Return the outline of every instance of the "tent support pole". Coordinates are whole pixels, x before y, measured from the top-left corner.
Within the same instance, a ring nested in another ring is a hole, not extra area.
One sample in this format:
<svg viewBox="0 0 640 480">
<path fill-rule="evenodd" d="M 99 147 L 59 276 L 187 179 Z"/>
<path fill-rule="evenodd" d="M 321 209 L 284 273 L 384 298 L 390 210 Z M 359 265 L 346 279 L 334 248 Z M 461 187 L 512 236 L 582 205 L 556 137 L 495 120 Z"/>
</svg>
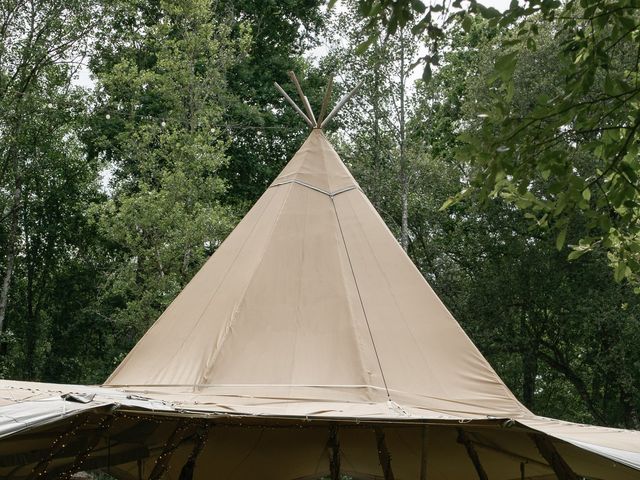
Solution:
<svg viewBox="0 0 640 480">
<path fill-rule="evenodd" d="M 353 89 L 342 97 L 338 103 L 322 122 L 320 126 L 323 129 L 337 113 L 356 92 L 363 83 L 361 80 Z"/>
<path fill-rule="evenodd" d="M 340 467 L 340 449 L 338 435 L 338 429 L 335 425 L 330 427 L 329 434 L 328 446 L 329 452 L 329 460 L 330 476 L 331 480 L 341 480 Z"/>
<path fill-rule="evenodd" d="M 580 478 L 571 468 L 561 456 L 549 438 L 543 435 L 537 434 L 532 434 L 531 436 L 537 448 L 544 459 L 549 463 L 559 480 L 579 480 Z"/>
<path fill-rule="evenodd" d="M 488 445 L 484 443 L 480 442 L 476 440 L 472 440 L 472 443 L 476 449 L 486 450 L 504 455 L 520 462 L 524 464 L 528 464 L 537 465 L 545 468 L 549 467 L 547 463 L 538 461 L 534 459 L 527 457 L 521 455 L 492 445 Z"/>
<path fill-rule="evenodd" d="M 481 463 L 478 455 L 473 444 L 466 434 L 462 429 L 458 428 L 458 435 L 457 442 L 463 445 L 466 449 L 467 453 L 471 460 L 475 468 L 478 475 L 479 480 L 488 480 L 487 475 Z"/>
<path fill-rule="evenodd" d="M 419 480 L 427 480 L 427 457 L 428 449 L 427 451 L 428 430 L 428 426 L 424 425 L 421 430 L 421 458 L 420 473 Z"/>
<path fill-rule="evenodd" d="M 161 453 L 155 463 L 154 467 L 147 480 L 161 480 L 164 476 L 168 468 L 172 456 L 177 448 L 184 439 L 190 427 L 190 423 L 184 419 L 180 419 L 175 429 L 167 441 Z"/>
<path fill-rule="evenodd" d="M 274 85 L 279 92 L 285 99 L 294 109 L 297 114 L 308 124 L 310 128 L 315 128 L 314 124 L 304 113 L 290 97 L 278 83 L 274 81 Z"/>
<path fill-rule="evenodd" d="M 376 437 L 378 454 L 379 462 L 382 468 L 384 480 L 394 480 L 394 476 L 391 463 L 391 458 L 386 442 L 384 433 L 380 427 L 375 427 L 374 429 Z"/>
<path fill-rule="evenodd" d="M 309 102 L 307 97 L 304 94 L 300 84 L 294 72 L 289 70 L 288 74 L 291 80 L 295 86 L 304 108 L 305 108 L 308 117 L 312 122 L 315 128 L 317 123 Z"/>
<path fill-rule="evenodd" d="M 209 434 L 210 426 L 207 424 L 199 428 L 196 434 L 196 437 L 193 449 L 181 470 L 179 480 L 193 480 L 196 462 L 198 457 L 204 448 Z"/>
<path fill-rule="evenodd" d="M 331 97 L 333 81 L 333 76 L 330 76 L 327 85 L 323 99 L 320 112 L 317 120 L 316 127 L 320 127 L 324 119 Z"/>
</svg>

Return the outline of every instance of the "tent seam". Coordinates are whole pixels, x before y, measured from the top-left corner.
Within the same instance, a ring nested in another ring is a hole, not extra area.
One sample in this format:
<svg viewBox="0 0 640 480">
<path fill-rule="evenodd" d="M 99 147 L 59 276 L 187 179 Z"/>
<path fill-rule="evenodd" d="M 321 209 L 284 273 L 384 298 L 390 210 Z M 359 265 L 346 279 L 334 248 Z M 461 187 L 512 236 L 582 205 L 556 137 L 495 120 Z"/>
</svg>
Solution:
<svg viewBox="0 0 640 480">
<path fill-rule="evenodd" d="M 360 187 L 356 185 L 351 185 L 347 187 L 334 191 L 328 191 L 315 186 L 297 179 L 292 179 L 277 183 L 273 183 L 269 188 L 294 183 L 311 189 L 328 196 L 332 198 L 340 194 L 356 189 L 360 190 Z"/>
<path fill-rule="evenodd" d="M 423 367 L 428 368 L 429 376 L 433 378 L 441 390 L 445 390 L 442 384 L 434 373 L 431 363 L 425 355 L 423 351 L 422 347 L 402 310 L 401 305 L 393 290 L 392 286 L 387 276 L 383 274 L 384 281 L 388 288 L 387 289 L 392 300 L 396 306 L 399 313 L 399 317 L 409 334 L 423 362 Z M 375 248 L 371 245 L 370 236 L 365 233 L 365 229 L 362 223 L 360 222 L 350 197 L 346 200 L 353 213 L 360 231 L 363 237 L 380 272 L 385 272 Z M 374 215 L 379 215 L 371 203 L 367 201 L 365 196 L 365 203 L 369 208 L 373 210 Z M 397 244 L 397 241 L 387 226 L 385 230 L 389 237 Z M 386 223 L 379 217 L 381 223 L 386 227 Z"/>
<path fill-rule="evenodd" d="M 377 361 L 388 399 L 391 400 L 390 394 L 380 359 L 378 354 L 377 349 L 368 318 L 356 276 L 349 252 L 340 220 L 333 197 L 330 197 L 338 225 L 350 268 L 364 317 L 371 340 L 373 348 Z"/>
</svg>

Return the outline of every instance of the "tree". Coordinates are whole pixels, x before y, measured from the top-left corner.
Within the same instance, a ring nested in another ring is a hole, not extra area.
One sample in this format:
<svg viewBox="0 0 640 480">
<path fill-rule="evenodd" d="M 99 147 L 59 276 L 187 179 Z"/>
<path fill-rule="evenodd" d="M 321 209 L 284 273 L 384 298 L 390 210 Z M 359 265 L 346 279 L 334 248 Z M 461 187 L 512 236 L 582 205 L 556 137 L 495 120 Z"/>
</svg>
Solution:
<svg viewBox="0 0 640 480">
<path fill-rule="evenodd" d="M 223 171 L 229 186 L 228 202 L 245 211 L 261 194 L 295 152 L 307 134 L 307 127 L 285 103 L 272 84 L 276 81 L 286 89 L 289 83 L 287 72 L 294 69 L 305 84 L 304 89 L 314 106 L 320 104 L 326 79 L 319 77 L 303 58 L 303 53 L 317 43 L 317 38 L 323 30 L 325 20 L 320 8 L 323 0 L 292 0 L 285 2 L 274 0 L 234 0 L 217 3 L 214 14 L 226 18 L 231 26 L 231 37 L 241 36 L 244 30 L 250 32 L 251 40 L 246 46 L 246 54 L 229 68 L 227 88 L 236 98 L 226 104 L 224 113 L 225 129 L 223 133 L 228 142 L 227 154 L 230 159 Z"/>
<path fill-rule="evenodd" d="M 343 113 L 344 122 L 350 138 L 343 140 L 343 158 L 351 160 L 358 174 L 367 179 L 363 183 L 376 206 L 388 214 L 394 213 L 386 219 L 399 226 L 398 234 L 403 248 L 408 251 L 411 235 L 409 217 L 409 198 L 414 180 L 413 153 L 407 143 L 409 118 L 411 114 L 412 90 L 411 82 L 413 65 L 417 56 L 416 44 L 408 39 L 408 27 L 400 30 L 397 35 L 386 38 L 374 38 L 367 51 L 361 47 L 366 38 L 362 30 L 364 18 L 360 17 L 360 27 L 353 28 L 354 19 L 360 15 L 354 5 L 336 20 L 335 32 L 348 32 L 346 46 L 334 50 L 324 63 L 338 66 L 343 81 L 352 84 L 362 80 L 363 84 L 358 95 L 358 106 L 353 109 L 354 113 Z"/>
<path fill-rule="evenodd" d="M 101 11 L 94 2 L 73 2 L 14 1 L 6 0 L 0 3 L 0 157 L 0 249 L 2 278 L 0 288 L 0 333 L 2 337 L 3 369 L 6 374 L 15 374 L 14 367 L 31 377 L 35 376 L 39 359 L 36 351 L 48 348 L 44 343 L 37 348 L 40 332 L 47 329 L 49 291 L 46 287 L 55 281 L 56 272 L 79 247 L 83 240 L 77 234 L 85 227 L 81 217 L 84 206 L 97 192 L 96 184 L 92 182 L 97 165 L 83 161 L 76 130 L 85 112 L 84 93 L 72 84 L 73 77 L 79 68 L 88 47 L 88 38 L 100 19 Z"/>
<path fill-rule="evenodd" d="M 111 363 L 126 353 L 226 236 L 235 220 L 233 214 L 223 204 L 226 185 L 221 172 L 227 161 L 224 137 L 221 133 L 224 106 L 229 97 L 226 87 L 226 74 L 237 56 L 241 55 L 248 38 L 231 39 L 229 23 L 222 17 L 211 17 L 212 3 L 208 0 L 192 0 L 188 2 L 164 1 L 152 9 L 145 2 L 116 4 L 109 17 L 122 26 L 91 62 L 97 81 L 97 99 L 91 135 L 86 138 L 93 155 L 104 160 L 109 167 L 111 197 L 107 203 L 96 205 L 92 212 L 97 226 L 110 250 L 110 260 L 107 264 L 98 308 L 115 323 L 117 331 Z"/>
<path fill-rule="evenodd" d="M 601 248 L 607 252 L 617 280 L 628 278 L 637 283 L 640 269 L 638 235 L 638 152 L 640 113 L 638 78 L 640 74 L 638 59 L 640 32 L 639 9 L 635 3 L 626 0 L 569 2 L 530 0 L 522 4 L 515 2 L 503 13 L 473 1 L 463 10 L 459 1 L 451 5 L 458 9 L 445 12 L 444 3 L 427 8 L 421 1 L 378 1 L 362 0 L 361 5 L 373 24 L 382 23 L 391 33 L 412 20 L 416 23 L 415 33 L 427 32 L 432 40 L 432 54 L 426 57 L 427 65 L 437 64 L 438 45 L 444 38 L 443 25 L 459 20 L 466 29 L 472 25 L 474 16 L 481 16 L 511 34 L 503 37 L 499 47 L 509 51 L 495 59 L 494 75 L 488 79 L 493 84 L 491 109 L 484 113 L 487 119 L 467 152 L 480 167 L 473 188 L 479 188 L 485 198 L 490 195 L 505 194 L 523 208 L 530 209 L 540 223 L 545 225 L 548 219 L 557 225 L 558 245 L 562 246 L 573 215 L 581 211 L 589 216 L 589 228 L 574 246 L 570 257 L 576 259 L 585 252 Z M 563 76 L 556 95 L 541 94 L 525 115 L 509 109 L 519 57 L 538 48 L 542 31 L 553 29 L 556 44 L 561 47 L 557 55 L 559 71 Z M 552 177 L 552 189 L 533 199 L 527 194 L 527 186 L 532 182 Z M 597 158 L 589 171 L 575 163 L 574 149 Z"/>
<path fill-rule="evenodd" d="M 497 196 L 482 200 L 477 189 L 446 209 L 439 208 L 449 195 L 469 187 L 476 164 L 460 153 L 460 132 L 474 135 L 487 99 L 487 77 L 493 74 L 492 59 L 499 55 L 494 47 L 501 33 L 484 22 L 474 22 L 466 33 L 461 29 L 454 31 L 440 67 L 431 80 L 418 88 L 418 101 L 410 126 L 412 147 L 424 151 L 423 161 L 415 164 L 423 181 L 415 184 L 412 196 L 421 207 L 413 209 L 412 228 L 415 236 L 410 254 L 414 260 L 484 353 L 523 402 L 538 413 L 573 420 L 637 428 L 638 422 L 640 379 L 634 366 L 638 359 L 631 340 L 637 331 L 638 300 L 629 286 L 608 281 L 607 257 L 600 252 L 578 262 L 567 262 L 565 253 L 557 251 L 555 233 L 550 229 L 531 228 L 527 213 L 515 208 L 508 198 Z M 529 109 L 540 89 L 550 92 L 557 86 L 554 39 L 549 35 L 536 52 L 520 59 L 521 74 L 515 77 L 514 108 Z M 574 219 L 574 229 L 568 233 L 567 241 L 576 241 L 588 230 L 588 216 L 577 214 Z M 546 185 L 535 184 L 535 191 L 544 190 Z"/>
</svg>

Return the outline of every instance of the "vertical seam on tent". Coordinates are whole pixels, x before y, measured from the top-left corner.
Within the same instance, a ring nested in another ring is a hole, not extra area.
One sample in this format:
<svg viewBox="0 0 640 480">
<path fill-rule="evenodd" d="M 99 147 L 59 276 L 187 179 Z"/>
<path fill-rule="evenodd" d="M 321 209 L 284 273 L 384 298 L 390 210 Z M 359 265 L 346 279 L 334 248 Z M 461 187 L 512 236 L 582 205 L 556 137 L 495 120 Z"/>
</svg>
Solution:
<svg viewBox="0 0 640 480">
<path fill-rule="evenodd" d="M 442 389 L 442 382 L 436 379 L 437 377 L 432 374 L 433 370 L 427 356 L 423 353 L 422 346 L 417 339 L 414 331 L 407 320 L 406 316 L 402 313 L 401 304 L 393 290 L 391 283 L 386 275 L 382 275 L 387 286 L 389 294 L 400 313 L 398 317 L 409 333 L 411 339 L 416 347 L 416 350 L 419 354 L 431 377 L 435 379 L 438 386 Z M 364 234 L 364 228 L 356 214 L 356 219 L 363 237 L 369 247 L 376 265 L 382 273 L 385 271 L 377 254 L 376 249 L 372 248 L 370 236 Z M 364 202 L 373 212 L 373 214 L 378 216 L 379 222 L 384 226 L 384 230 L 388 237 L 391 238 L 395 246 L 399 247 L 397 240 L 393 235 L 382 218 L 369 201 Z M 425 281 L 422 275 L 409 258 L 410 265 L 413 266 L 420 276 L 419 278 Z M 352 211 L 355 213 L 353 202 L 349 202 Z M 447 313 L 451 318 L 450 312 L 444 308 Z"/>
<path fill-rule="evenodd" d="M 504 390 L 508 396 L 516 403 L 516 408 L 527 413 L 531 413 L 520 402 L 506 385 L 472 340 L 446 306 L 413 262 L 408 261 L 413 270 L 431 292 L 437 303 L 442 307 L 448 318 L 464 339 L 466 339 L 471 348 L 482 361 L 483 368 L 487 369 L 495 384 Z M 398 244 L 397 240 L 391 231 L 373 205 L 367 199 L 369 206 L 378 217 L 386 232 L 389 237 Z M 403 315 L 401 317 L 416 345 L 422 359 L 426 361 L 427 357 L 423 355 L 420 344 L 416 339 L 411 328 Z M 378 266 L 382 269 L 374 248 L 371 250 Z M 399 307 L 399 302 L 391 289 L 389 290 L 395 302 Z M 365 235 L 364 237 L 370 246 L 369 237 Z M 385 277 L 386 284 L 390 287 L 389 280 Z M 441 386 L 441 381 L 437 383 Z"/>
<path fill-rule="evenodd" d="M 341 239 L 337 232 L 334 239 L 340 263 L 339 274 L 341 285 L 345 292 L 349 292 L 346 298 L 346 302 L 349 313 L 349 325 L 354 339 L 356 352 L 361 370 L 361 375 L 366 374 L 366 377 L 360 377 L 361 384 L 366 386 L 371 384 L 371 367 L 369 355 L 364 351 L 368 352 L 367 341 L 367 333 L 361 330 L 361 320 L 357 313 L 357 304 L 351 300 L 352 285 L 349 280 L 349 273 L 345 267 L 345 262 L 347 254 L 346 250 L 340 250 L 340 245 Z M 353 275 L 350 280 L 353 281 Z M 336 224 L 338 223 L 336 217 Z"/>
<path fill-rule="evenodd" d="M 371 340 L 375 356 L 378 364 L 385 389 L 389 400 L 391 399 L 388 387 L 376 346 L 373 336 L 364 304 L 359 287 L 353 266 L 340 220 L 333 197 L 330 197 L 338 225 L 352 275 L 364 317 Z"/>
</svg>

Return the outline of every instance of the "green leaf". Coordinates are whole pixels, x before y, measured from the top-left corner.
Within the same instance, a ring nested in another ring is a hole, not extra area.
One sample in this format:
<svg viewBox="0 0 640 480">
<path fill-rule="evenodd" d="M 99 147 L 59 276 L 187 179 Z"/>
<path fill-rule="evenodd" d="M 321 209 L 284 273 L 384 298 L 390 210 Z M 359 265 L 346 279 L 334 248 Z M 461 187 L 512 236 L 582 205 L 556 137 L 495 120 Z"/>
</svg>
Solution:
<svg viewBox="0 0 640 480">
<path fill-rule="evenodd" d="M 473 25 L 473 21 L 470 15 L 465 15 L 462 19 L 461 25 L 464 31 L 468 33 L 471 29 Z"/>
<path fill-rule="evenodd" d="M 516 50 L 497 58 L 495 62 L 495 69 L 497 74 L 503 81 L 507 81 L 512 76 L 514 71 L 517 64 L 517 59 L 518 51 Z"/>
<path fill-rule="evenodd" d="M 607 75 L 605 79 L 604 86 L 604 90 L 607 95 L 612 96 L 619 95 L 620 91 L 617 87 L 617 86 L 613 79 L 610 75 Z"/>
<path fill-rule="evenodd" d="M 487 7 L 481 4 L 477 4 L 477 8 L 481 16 L 486 19 L 492 19 L 497 18 L 501 16 L 501 14 L 496 8 L 492 7 Z"/>
<path fill-rule="evenodd" d="M 431 63 L 426 63 L 423 72 L 422 76 L 422 80 L 426 83 L 427 83 L 431 80 L 432 76 L 432 74 Z"/>
<path fill-rule="evenodd" d="M 614 272 L 614 279 L 616 282 L 620 282 L 625 278 L 626 274 L 627 266 L 625 262 L 621 260 L 622 261 L 619 261 L 616 268 Z"/>
<path fill-rule="evenodd" d="M 556 239 L 556 247 L 558 251 L 562 250 L 565 244 L 567 232 L 567 226 L 565 226 L 559 233 Z"/>
<path fill-rule="evenodd" d="M 411 0 L 411 5 L 414 10 L 419 13 L 423 13 L 426 9 L 426 7 L 422 1 L 418 0 Z"/>
<path fill-rule="evenodd" d="M 361 55 L 365 53 L 372 43 L 376 40 L 377 36 L 376 35 L 372 35 L 363 42 L 358 45 L 355 49 L 355 54 L 357 55 Z"/>
<path fill-rule="evenodd" d="M 584 255 L 589 250 L 585 249 L 582 249 L 578 250 L 574 250 L 568 255 L 567 259 L 570 261 L 576 260 L 577 259 Z"/>
<path fill-rule="evenodd" d="M 446 200 L 440 208 L 439 211 L 443 211 L 450 207 L 452 204 L 456 203 L 456 199 L 453 197 L 451 197 Z"/>
</svg>

